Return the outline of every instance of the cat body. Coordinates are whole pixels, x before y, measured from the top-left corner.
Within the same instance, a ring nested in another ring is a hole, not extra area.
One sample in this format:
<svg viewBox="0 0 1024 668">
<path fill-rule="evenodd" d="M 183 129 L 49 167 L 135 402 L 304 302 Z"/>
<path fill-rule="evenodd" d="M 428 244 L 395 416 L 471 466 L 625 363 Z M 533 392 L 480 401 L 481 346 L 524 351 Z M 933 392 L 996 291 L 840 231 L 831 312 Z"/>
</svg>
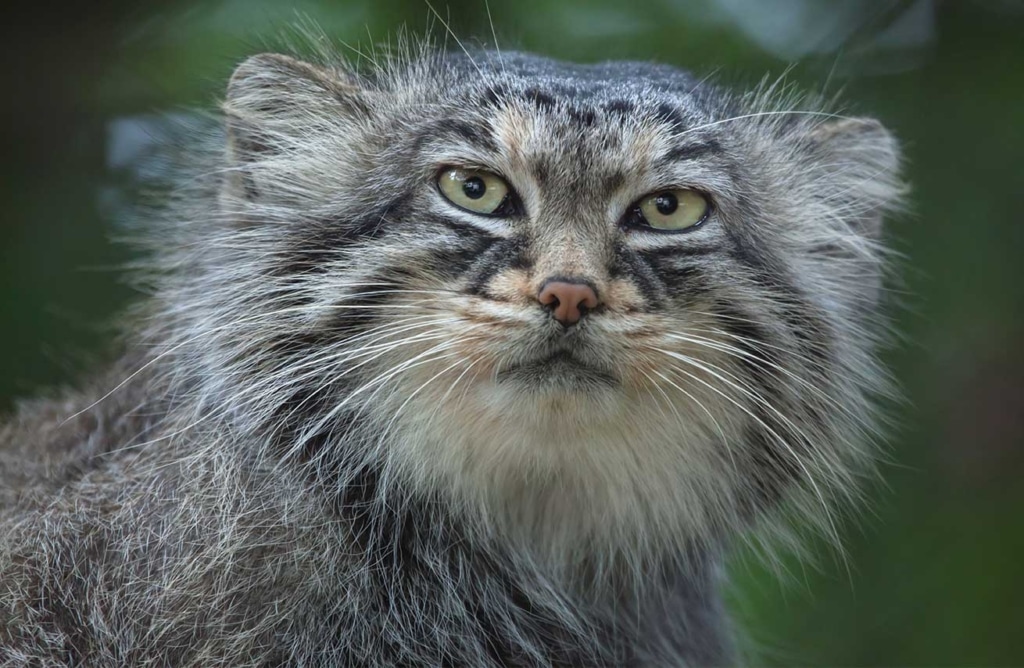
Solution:
<svg viewBox="0 0 1024 668">
<path fill-rule="evenodd" d="M 730 662 L 732 643 L 718 593 L 722 551 L 730 539 L 767 520 L 783 500 L 824 533 L 869 466 L 873 395 L 885 388 L 874 354 L 882 329 L 878 305 L 885 253 L 879 238 L 881 217 L 899 201 L 896 143 L 878 123 L 788 104 L 770 91 L 735 97 L 674 68 L 636 63 L 573 65 L 517 53 L 441 54 L 424 49 L 358 74 L 329 57 L 314 65 L 284 56 L 255 56 L 235 70 L 224 105 L 225 136 L 183 183 L 152 238 L 152 298 L 131 317 L 121 361 L 88 389 L 22 406 L 0 432 L 0 665 L 698 665 Z"/>
</svg>

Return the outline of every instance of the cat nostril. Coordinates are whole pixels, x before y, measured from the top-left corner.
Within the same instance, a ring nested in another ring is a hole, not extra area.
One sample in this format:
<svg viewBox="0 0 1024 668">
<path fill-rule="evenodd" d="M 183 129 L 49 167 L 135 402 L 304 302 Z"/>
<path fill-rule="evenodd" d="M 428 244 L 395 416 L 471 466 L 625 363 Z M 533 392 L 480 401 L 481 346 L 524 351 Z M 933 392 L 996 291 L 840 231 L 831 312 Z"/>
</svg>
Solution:
<svg viewBox="0 0 1024 668">
<path fill-rule="evenodd" d="M 578 322 L 587 311 L 596 308 L 600 302 L 594 289 L 585 283 L 576 281 L 571 280 L 550 280 L 544 283 L 539 292 L 537 298 L 540 303 L 551 310 L 555 318 L 563 325 L 567 327 Z"/>
</svg>

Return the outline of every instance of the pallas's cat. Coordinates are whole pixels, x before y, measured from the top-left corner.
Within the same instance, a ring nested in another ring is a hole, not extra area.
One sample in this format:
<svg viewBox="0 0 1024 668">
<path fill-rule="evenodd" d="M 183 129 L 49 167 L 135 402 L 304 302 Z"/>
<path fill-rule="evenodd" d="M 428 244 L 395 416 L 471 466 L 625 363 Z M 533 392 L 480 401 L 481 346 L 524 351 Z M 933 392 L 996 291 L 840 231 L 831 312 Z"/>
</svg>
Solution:
<svg viewBox="0 0 1024 668">
<path fill-rule="evenodd" d="M 446 54 L 424 51 L 359 72 L 329 58 L 313 63 L 282 55 L 257 55 L 238 66 L 227 88 L 220 140 L 196 144 L 191 172 L 151 227 L 148 299 L 126 318 L 122 358 L 103 375 L 52 399 L 23 403 L 0 430 L 0 665 L 336 665 L 340 666 L 667 665 L 729 662 L 734 656 L 718 593 L 722 550 L 786 506 L 799 523 L 827 532 L 869 468 L 875 421 L 872 399 L 885 385 L 874 352 L 884 328 L 879 305 L 886 254 L 879 228 L 900 195 L 897 145 L 879 122 L 831 113 L 813 102 L 767 90 L 737 96 L 671 67 L 627 62 L 577 65 L 516 53 Z"/>
</svg>

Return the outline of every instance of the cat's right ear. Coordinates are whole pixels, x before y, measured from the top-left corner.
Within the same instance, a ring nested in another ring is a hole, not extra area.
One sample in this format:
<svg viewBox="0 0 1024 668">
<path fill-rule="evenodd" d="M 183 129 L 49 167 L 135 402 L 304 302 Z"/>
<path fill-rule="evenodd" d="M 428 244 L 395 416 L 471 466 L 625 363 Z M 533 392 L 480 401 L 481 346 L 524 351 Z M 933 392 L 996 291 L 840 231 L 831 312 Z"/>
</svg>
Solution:
<svg viewBox="0 0 1024 668">
<path fill-rule="evenodd" d="M 361 87 L 357 78 L 342 70 L 315 65 L 284 55 L 267 53 L 250 57 L 237 67 L 230 80 L 222 107 L 226 117 L 229 161 L 236 167 L 238 184 L 252 197 L 260 190 L 259 165 L 266 163 L 280 163 L 277 159 L 308 153 L 313 137 L 347 135 L 352 128 L 370 115 L 369 93 Z"/>
</svg>

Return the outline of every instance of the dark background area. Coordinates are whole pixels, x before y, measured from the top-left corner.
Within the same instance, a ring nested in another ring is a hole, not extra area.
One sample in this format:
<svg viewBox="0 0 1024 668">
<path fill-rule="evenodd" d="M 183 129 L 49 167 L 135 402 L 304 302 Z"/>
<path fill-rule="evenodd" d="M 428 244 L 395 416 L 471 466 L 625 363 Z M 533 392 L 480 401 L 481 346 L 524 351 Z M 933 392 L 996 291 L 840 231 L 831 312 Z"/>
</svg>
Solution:
<svg viewBox="0 0 1024 668">
<path fill-rule="evenodd" d="M 499 45 L 582 61 L 624 58 L 670 62 L 739 87 L 781 74 L 807 88 L 841 93 L 849 111 L 878 116 L 901 138 L 906 152 L 906 174 L 913 187 L 911 211 L 890 224 L 892 243 L 905 254 L 897 322 L 904 341 L 887 355 L 908 399 L 892 409 L 898 423 L 885 454 L 885 485 L 844 529 L 845 559 L 826 545 L 812 545 L 810 562 L 788 557 L 770 568 L 749 555 L 736 554 L 730 589 L 731 602 L 759 664 L 886 665 L 1024 665 L 1024 191 L 1024 3 L 1008 1 L 758 0 L 520 0 L 514 3 L 490 0 Z M 3 21 L 0 120 L 0 412 L 10 411 L 15 399 L 73 379 L 104 360 L 117 311 L 135 297 L 117 268 L 132 258 L 130 249 L 110 242 L 138 171 L 132 147 L 146 141 L 148 125 L 162 113 L 214 105 L 234 64 L 264 46 L 286 24 L 306 17 L 348 44 L 365 48 L 404 27 L 422 35 L 432 20 L 424 0 L 226 0 L 222 1 L 102 0 L 63 6 L 27 5 Z M 431 0 L 461 38 L 488 44 L 493 37 L 484 0 Z M 434 19 L 432 33 L 442 39 L 444 30 Z"/>
</svg>

